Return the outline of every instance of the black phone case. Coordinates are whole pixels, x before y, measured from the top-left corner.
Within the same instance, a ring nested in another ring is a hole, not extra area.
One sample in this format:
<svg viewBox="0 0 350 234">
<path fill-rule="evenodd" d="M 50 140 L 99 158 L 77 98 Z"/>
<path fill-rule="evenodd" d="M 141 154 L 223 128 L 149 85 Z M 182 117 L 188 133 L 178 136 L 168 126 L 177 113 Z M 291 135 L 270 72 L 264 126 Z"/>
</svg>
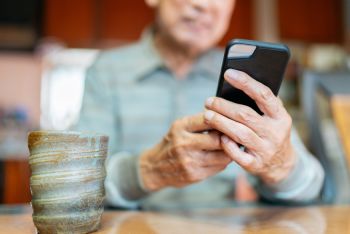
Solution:
<svg viewBox="0 0 350 234">
<path fill-rule="evenodd" d="M 253 100 L 243 92 L 229 85 L 224 79 L 224 74 L 226 70 L 230 68 L 242 71 L 246 73 L 258 81 L 269 87 L 276 96 L 277 96 L 290 55 L 289 49 L 286 45 L 280 44 L 262 42 L 238 39 L 229 42 L 226 48 L 222 65 L 218 87 L 216 96 L 229 100 L 233 102 L 249 106 L 260 114 L 264 114 L 259 109 L 254 100 Z M 229 59 L 228 56 L 229 49 L 236 44 L 240 44 L 256 46 L 254 53 L 248 58 L 237 58 Z"/>
</svg>

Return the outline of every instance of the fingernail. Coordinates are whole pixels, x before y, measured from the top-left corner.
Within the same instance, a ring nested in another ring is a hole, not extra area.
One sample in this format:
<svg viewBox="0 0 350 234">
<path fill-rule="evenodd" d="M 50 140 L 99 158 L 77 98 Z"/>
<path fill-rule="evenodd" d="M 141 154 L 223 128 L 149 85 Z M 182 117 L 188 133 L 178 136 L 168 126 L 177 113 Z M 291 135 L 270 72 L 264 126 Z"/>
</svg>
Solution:
<svg viewBox="0 0 350 234">
<path fill-rule="evenodd" d="M 221 137 L 221 141 L 225 144 L 227 144 L 229 141 L 228 137 L 226 135 L 222 135 Z"/>
<path fill-rule="evenodd" d="M 209 97 L 206 101 L 206 103 L 205 101 L 206 106 L 210 107 L 212 104 L 214 100 L 214 98 L 213 97 Z"/>
<path fill-rule="evenodd" d="M 204 114 L 205 119 L 207 120 L 211 120 L 213 118 L 214 114 L 214 112 L 209 110 L 206 110 Z"/>
<path fill-rule="evenodd" d="M 239 80 L 240 78 L 240 72 L 236 70 L 232 69 L 228 69 L 226 72 L 227 77 L 234 80 Z"/>
</svg>

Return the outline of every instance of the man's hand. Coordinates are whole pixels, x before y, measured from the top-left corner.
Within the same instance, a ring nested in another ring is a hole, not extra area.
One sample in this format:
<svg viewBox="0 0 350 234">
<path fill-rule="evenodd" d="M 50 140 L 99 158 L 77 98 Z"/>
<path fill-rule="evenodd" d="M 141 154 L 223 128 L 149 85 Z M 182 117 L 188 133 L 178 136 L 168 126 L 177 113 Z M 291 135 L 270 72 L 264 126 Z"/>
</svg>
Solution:
<svg viewBox="0 0 350 234">
<path fill-rule="evenodd" d="M 225 80 L 233 86 L 243 91 L 254 100 L 264 115 L 260 115 L 250 107 L 227 101 L 221 98 L 209 98 L 206 103 L 207 110 L 205 114 L 206 123 L 224 134 L 221 138 L 224 151 L 236 162 L 243 168 L 249 172 L 258 176 L 267 184 L 274 184 L 280 182 L 289 175 L 295 163 L 295 154 L 290 139 L 291 134 L 292 120 L 283 105 L 280 99 L 276 97 L 268 87 L 255 80 L 245 73 L 231 69 L 226 71 L 225 76 Z M 238 144 L 245 145 L 245 151 L 241 150 Z"/>
<path fill-rule="evenodd" d="M 194 116 L 186 117 L 176 121 L 172 125 L 168 133 L 159 144 L 142 154 L 140 158 L 140 171 L 141 179 L 145 188 L 150 191 L 155 191 L 167 186 L 182 187 L 200 181 L 221 171 L 233 160 L 225 154 L 221 147 L 220 138 L 220 134 L 216 131 L 202 132 L 212 129 L 205 123 L 203 113 Z"/>
</svg>

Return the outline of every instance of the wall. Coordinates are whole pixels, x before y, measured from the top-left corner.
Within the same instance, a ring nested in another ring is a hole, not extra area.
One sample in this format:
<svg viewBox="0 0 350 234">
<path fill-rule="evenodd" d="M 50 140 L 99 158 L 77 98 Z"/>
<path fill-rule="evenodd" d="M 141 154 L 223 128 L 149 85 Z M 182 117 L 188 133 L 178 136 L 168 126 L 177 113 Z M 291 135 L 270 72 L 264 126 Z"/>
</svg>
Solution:
<svg viewBox="0 0 350 234">
<path fill-rule="evenodd" d="M 341 43 L 344 41 L 343 12 L 343 0 L 278 0 L 278 17 L 280 22 L 279 27 L 280 35 L 282 39 L 293 40 L 301 40 L 308 42 L 331 43 Z"/>
<path fill-rule="evenodd" d="M 344 11 L 343 9 L 345 16 L 343 20 L 344 24 L 344 26 L 345 36 L 346 40 L 345 44 L 348 52 L 350 53 L 350 0 L 343 0 L 344 2 Z"/>
<path fill-rule="evenodd" d="M 154 15 L 153 10 L 146 6 L 143 0 L 134 0 L 130 1 L 120 0 L 47 0 L 45 8 L 44 29 L 45 36 L 58 38 L 69 46 L 74 47 L 87 47 L 99 45 L 101 42 L 112 41 L 118 42 L 123 41 L 132 41 L 138 39 L 143 29 L 152 22 Z M 221 44 L 226 44 L 227 40 L 237 37 L 244 38 L 252 38 L 253 34 L 252 25 L 252 0 L 237 0 L 237 6 L 231 24 L 229 31 Z"/>
<path fill-rule="evenodd" d="M 21 53 L 5 54 L 0 52 L 0 106 L 11 107 L 18 106 L 25 107 L 28 111 L 30 119 L 35 124 L 39 124 L 40 110 L 40 87 L 41 65 L 40 59 L 30 54 Z"/>
<path fill-rule="evenodd" d="M 250 38 L 294 40 L 308 42 L 342 43 L 344 39 L 343 1 L 349 0 L 267 0 L 238 0 L 229 31 L 220 44 L 225 45 L 228 40 L 234 38 Z M 58 38 L 72 47 L 81 47 L 98 46 L 101 42 L 112 41 L 116 42 L 136 40 L 144 28 L 152 22 L 153 16 L 153 11 L 145 5 L 144 0 L 134 0 L 130 1 L 120 0 L 46 0 L 44 27 L 44 35 Z M 265 28 L 269 24 L 276 28 Z M 269 21 L 277 19 L 277 22 L 269 23 Z M 268 17 L 272 13 L 277 16 Z"/>
</svg>

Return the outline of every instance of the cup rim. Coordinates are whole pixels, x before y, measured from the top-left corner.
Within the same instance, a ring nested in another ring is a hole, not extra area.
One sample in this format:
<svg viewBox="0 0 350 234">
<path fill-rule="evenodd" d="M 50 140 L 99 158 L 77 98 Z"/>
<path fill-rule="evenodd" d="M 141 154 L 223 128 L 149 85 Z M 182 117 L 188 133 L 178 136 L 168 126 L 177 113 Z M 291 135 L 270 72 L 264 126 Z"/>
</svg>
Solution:
<svg viewBox="0 0 350 234">
<path fill-rule="evenodd" d="M 107 137 L 108 139 L 108 136 L 104 134 L 91 131 L 84 131 L 58 130 L 35 130 L 37 131 L 32 131 L 28 133 L 28 137 L 33 136 L 51 136 L 55 135 L 68 136 L 75 136 L 91 138 L 102 138 Z"/>
</svg>

